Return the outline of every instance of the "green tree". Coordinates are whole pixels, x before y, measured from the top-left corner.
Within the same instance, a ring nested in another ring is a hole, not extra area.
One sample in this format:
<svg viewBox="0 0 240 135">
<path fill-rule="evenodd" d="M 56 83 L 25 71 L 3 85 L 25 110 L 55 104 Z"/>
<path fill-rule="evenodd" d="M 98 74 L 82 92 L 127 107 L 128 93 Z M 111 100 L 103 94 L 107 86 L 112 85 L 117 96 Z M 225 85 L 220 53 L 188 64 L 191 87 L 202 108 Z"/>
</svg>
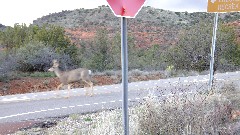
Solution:
<svg viewBox="0 0 240 135">
<path fill-rule="evenodd" d="M 33 33 L 35 34 L 34 39 L 35 37 L 35 40 L 42 42 L 46 45 L 49 45 L 56 49 L 58 51 L 62 50 L 63 49 L 68 48 L 69 45 L 71 45 L 70 39 L 65 36 L 65 32 L 64 28 L 60 27 L 61 26 L 47 25 L 43 25 L 43 26 L 38 28 L 38 30 L 36 27 L 33 27 Z M 37 31 L 35 30 L 37 29 Z"/>
<path fill-rule="evenodd" d="M 94 70 L 101 71 L 103 71 L 112 68 L 110 65 L 111 61 L 110 62 L 111 58 L 109 48 L 109 41 L 106 29 L 101 29 L 99 30 L 98 30 L 94 39 L 90 44 L 90 51 L 84 53 L 88 53 L 88 57 L 89 56 L 85 62 L 87 66 L 88 67 Z"/>
<path fill-rule="evenodd" d="M 112 60 L 111 60 L 112 62 L 111 63 L 114 70 L 120 70 L 121 68 L 121 37 L 120 33 L 116 33 L 113 38 L 112 41 L 111 45 L 110 46 L 110 51 L 112 58 L 111 56 Z"/>
<path fill-rule="evenodd" d="M 171 47 L 168 51 L 167 60 L 171 66 L 173 64 L 176 69 L 194 70 L 199 71 L 208 70 L 209 68 L 210 54 L 210 50 L 212 43 L 212 24 L 200 23 L 196 25 L 195 25 L 189 29 L 183 31 L 176 46 Z M 216 52 L 215 55 L 215 70 L 218 69 L 224 69 L 226 65 L 230 63 L 234 65 L 238 63 L 239 59 L 238 55 L 239 49 L 237 46 L 235 41 L 236 37 L 233 29 L 228 27 L 228 26 L 219 24 L 219 28 L 217 32 Z M 233 63 L 232 61 L 233 57 L 235 59 Z"/>
<path fill-rule="evenodd" d="M 200 24 L 194 26 L 189 29 L 183 31 L 177 44 L 177 46 L 175 46 L 169 50 L 169 57 L 168 59 L 171 65 L 175 65 L 173 66 L 177 69 L 195 70 L 200 71 L 208 69 L 211 40 L 211 26 L 204 23 L 200 23 Z"/>
<path fill-rule="evenodd" d="M 14 36 L 14 32 L 12 28 L 13 27 L 7 27 L 5 31 L 1 32 L 0 43 L 6 47 L 8 53 L 12 48 L 14 48 L 14 40 L 12 39 Z"/>
</svg>

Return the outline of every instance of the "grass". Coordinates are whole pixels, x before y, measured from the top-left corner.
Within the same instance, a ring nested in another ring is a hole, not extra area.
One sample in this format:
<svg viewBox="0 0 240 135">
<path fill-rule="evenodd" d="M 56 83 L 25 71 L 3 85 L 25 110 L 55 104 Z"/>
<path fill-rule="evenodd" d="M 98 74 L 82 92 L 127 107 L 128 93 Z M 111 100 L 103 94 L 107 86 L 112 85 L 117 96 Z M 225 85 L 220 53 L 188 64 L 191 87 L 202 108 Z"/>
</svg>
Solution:
<svg viewBox="0 0 240 135">
<path fill-rule="evenodd" d="M 18 75 L 20 77 L 55 77 L 55 76 L 54 72 L 19 72 Z"/>
<path fill-rule="evenodd" d="M 31 77 L 55 77 L 55 76 L 54 72 L 33 72 L 35 73 L 31 73 L 30 76 Z"/>
</svg>

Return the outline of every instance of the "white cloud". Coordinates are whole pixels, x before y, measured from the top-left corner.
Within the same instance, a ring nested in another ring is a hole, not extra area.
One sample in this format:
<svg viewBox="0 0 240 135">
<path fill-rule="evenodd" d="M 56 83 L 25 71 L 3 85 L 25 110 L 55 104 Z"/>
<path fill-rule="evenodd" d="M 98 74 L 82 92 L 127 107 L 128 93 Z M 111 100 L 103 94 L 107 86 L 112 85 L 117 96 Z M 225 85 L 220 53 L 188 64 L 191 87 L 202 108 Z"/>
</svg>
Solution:
<svg viewBox="0 0 240 135">
<path fill-rule="evenodd" d="M 154 6 L 152 7 L 168 10 L 175 11 L 186 12 L 184 11 L 191 12 L 202 12 L 207 11 L 207 0 L 150 0 L 145 3 L 152 6 Z"/>
</svg>

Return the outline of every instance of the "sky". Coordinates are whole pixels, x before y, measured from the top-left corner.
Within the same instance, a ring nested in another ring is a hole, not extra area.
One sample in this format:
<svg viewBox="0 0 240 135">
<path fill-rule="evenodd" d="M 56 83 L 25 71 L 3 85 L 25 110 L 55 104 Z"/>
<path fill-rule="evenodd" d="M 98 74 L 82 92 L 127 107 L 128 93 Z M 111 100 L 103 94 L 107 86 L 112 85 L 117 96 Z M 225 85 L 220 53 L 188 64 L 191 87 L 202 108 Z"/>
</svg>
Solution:
<svg viewBox="0 0 240 135">
<path fill-rule="evenodd" d="M 51 13 L 61 12 L 63 10 L 72 10 L 82 8 L 88 9 L 95 8 L 102 5 L 108 5 L 107 1 L 105 0 L 3 0 L 2 2 L 1 0 L 0 17 L 0 23 L 7 26 L 14 26 L 15 22 L 20 24 L 24 23 L 28 25 L 38 18 L 40 18 Z M 146 0 L 144 6 L 153 6 L 151 7 L 162 9 L 174 11 L 201 12 L 206 12 L 207 10 L 207 0 Z"/>
</svg>

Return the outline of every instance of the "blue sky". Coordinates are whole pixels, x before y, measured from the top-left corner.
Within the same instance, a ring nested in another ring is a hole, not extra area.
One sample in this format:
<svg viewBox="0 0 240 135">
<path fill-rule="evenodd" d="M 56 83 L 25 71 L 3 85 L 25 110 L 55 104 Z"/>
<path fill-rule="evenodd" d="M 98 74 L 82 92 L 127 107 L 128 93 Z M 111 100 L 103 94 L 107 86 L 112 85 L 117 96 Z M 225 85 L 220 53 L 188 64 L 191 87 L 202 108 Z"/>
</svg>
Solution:
<svg viewBox="0 0 240 135">
<path fill-rule="evenodd" d="M 0 23 L 5 25 L 12 26 L 16 23 L 22 24 L 23 23 L 29 24 L 33 22 L 33 20 L 34 20 L 45 15 L 47 15 L 50 13 L 60 12 L 63 10 L 71 10 L 81 8 L 88 8 L 86 9 L 96 8 L 99 6 L 103 5 L 107 5 L 107 4 L 106 0 L 3 0 L 5 1 L 1 1 L 0 16 Z M 146 6 L 151 6 L 157 8 L 174 11 L 178 11 L 199 12 L 206 12 L 207 8 L 207 0 L 146 0 L 145 5 Z"/>
</svg>

